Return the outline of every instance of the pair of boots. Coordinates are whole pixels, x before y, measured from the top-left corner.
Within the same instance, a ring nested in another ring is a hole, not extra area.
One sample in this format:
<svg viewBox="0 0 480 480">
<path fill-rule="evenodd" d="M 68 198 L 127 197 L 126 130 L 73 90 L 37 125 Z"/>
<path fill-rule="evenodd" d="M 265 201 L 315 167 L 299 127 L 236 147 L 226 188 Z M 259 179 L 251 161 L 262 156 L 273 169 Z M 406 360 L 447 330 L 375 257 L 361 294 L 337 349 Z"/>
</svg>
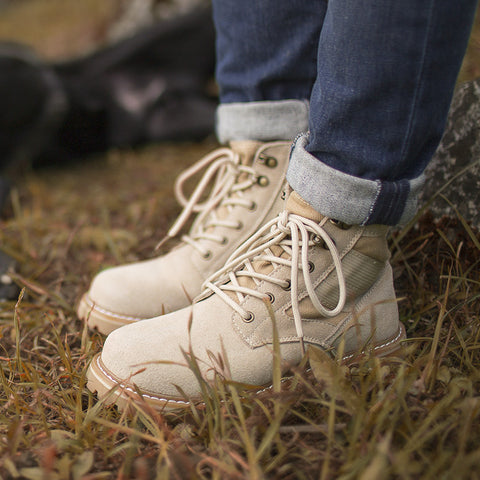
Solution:
<svg viewBox="0 0 480 480">
<path fill-rule="evenodd" d="M 93 359 L 88 372 L 88 387 L 102 398 L 110 393 L 117 404 L 122 406 L 139 395 L 158 408 L 176 408 L 200 399 L 200 385 L 188 364 L 193 356 L 203 377 L 209 381 L 219 376 L 263 389 L 271 384 L 274 364 L 274 337 L 278 334 L 283 372 L 300 363 L 310 344 L 335 353 L 339 351 L 346 362 L 367 351 L 384 356 L 399 349 L 406 332 L 399 320 L 386 237 L 387 227 L 379 225 L 365 226 L 347 225 L 319 214 L 295 192 L 290 192 L 285 182 L 290 146 L 288 142 L 245 142 L 236 142 L 214 152 L 179 176 L 175 188 L 176 196 L 184 208 L 168 235 L 176 236 L 191 214 L 197 215 L 190 232 L 182 237 L 180 244 L 165 255 L 148 261 L 112 268 L 97 275 L 79 304 L 78 313 L 90 326 L 108 335 L 102 352 Z M 203 169 L 204 176 L 188 200 L 182 192 L 183 182 Z M 206 200 L 200 200 L 208 187 L 210 192 Z"/>
</svg>

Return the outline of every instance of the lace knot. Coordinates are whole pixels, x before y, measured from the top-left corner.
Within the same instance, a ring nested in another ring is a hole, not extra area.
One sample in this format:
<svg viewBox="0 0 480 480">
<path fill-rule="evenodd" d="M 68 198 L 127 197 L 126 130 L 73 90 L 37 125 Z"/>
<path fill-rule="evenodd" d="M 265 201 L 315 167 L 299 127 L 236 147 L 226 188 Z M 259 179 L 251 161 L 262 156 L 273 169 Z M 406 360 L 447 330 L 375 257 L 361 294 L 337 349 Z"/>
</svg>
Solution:
<svg viewBox="0 0 480 480">
<path fill-rule="evenodd" d="M 285 266 L 290 268 L 290 277 L 288 283 L 295 326 L 300 346 L 304 352 L 303 329 L 298 297 L 299 275 L 300 271 L 308 294 L 315 309 L 324 317 L 334 317 L 343 310 L 346 300 L 346 285 L 340 255 L 332 239 L 323 227 L 325 222 L 317 222 L 283 210 L 277 217 L 266 224 L 254 235 L 236 250 L 227 261 L 226 265 L 204 282 L 204 288 L 209 289 L 216 293 L 242 317 L 246 319 L 246 313 L 240 304 L 245 296 L 249 295 L 264 300 L 265 294 L 239 280 L 246 277 L 251 279 L 256 287 L 261 282 L 277 285 L 285 290 L 285 281 L 269 274 L 265 269 L 266 264 Z M 310 239 L 315 236 L 323 240 L 325 249 L 329 250 L 337 275 L 339 294 L 337 305 L 331 309 L 325 307 L 315 291 L 311 277 L 314 270 L 309 259 L 309 248 L 321 248 Z M 225 292 L 234 292 L 238 301 L 228 294 Z M 278 248 L 272 250 L 273 246 L 281 248 L 280 254 Z"/>
</svg>

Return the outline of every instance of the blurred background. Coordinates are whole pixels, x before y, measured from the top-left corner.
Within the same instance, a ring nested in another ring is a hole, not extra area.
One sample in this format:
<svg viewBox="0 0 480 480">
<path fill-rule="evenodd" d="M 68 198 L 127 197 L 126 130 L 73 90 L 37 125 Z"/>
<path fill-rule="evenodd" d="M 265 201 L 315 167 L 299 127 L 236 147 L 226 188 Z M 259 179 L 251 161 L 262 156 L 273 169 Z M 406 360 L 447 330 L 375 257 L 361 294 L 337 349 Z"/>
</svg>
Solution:
<svg viewBox="0 0 480 480">
<path fill-rule="evenodd" d="M 34 159 L 37 163 L 58 163 L 117 147 L 132 146 L 167 140 L 199 140 L 213 133 L 215 108 L 217 102 L 214 78 L 214 34 L 209 0 L 28 0 L 0 0 L 0 129 L 0 177 L 15 177 L 22 168 Z M 476 15 L 475 26 L 459 79 L 459 83 L 480 77 L 480 15 Z"/>
<path fill-rule="evenodd" d="M 10 186 L 27 169 L 33 165 L 60 164 L 118 147 L 131 147 L 160 141 L 199 140 L 213 133 L 217 97 L 213 78 L 214 62 L 214 34 L 209 3 L 203 0 L 105 0 L 101 2 L 93 0 L 0 0 L 0 212 L 5 203 Z"/>
<path fill-rule="evenodd" d="M 93 0 L 0 0 L 0 40 L 13 40 L 33 46 L 46 60 L 68 59 L 74 56 L 83 55 L 105 44 L 125 37 L 161 19 L 166 19 L 189 11 L 197 7 L 207 5 L 209 0 L 105 0 L 99 1 Z"/>
<path fill-rule="evenodd" d="M 66 215 L 75 222 L 79 219 L 79 204 L 88 200 L 92 206 L 100 202 L 99 187 L 106 195 L 103 206 L 136 183 L 135 192 L 144 192 L 148 185 L 157 195 L 171 197 L 170 191 L 160 194 L 162 181 L 170 188 L 187 148 L 179 142 L 198 141 L 212 136 L 217 98 L 213 77 L 214 61 L 214 35 L 209 2 L 200 0 L 0 0 L 0 301 L 17 297 L 18 289 L 6 273 L 16 271 L 16 262 L 27 263 L 29 248 L 18 243 L 14 233 L 22 222 L 23 206 L 29 204 L 39 208 L 52 190 L 58 197 L 53 203 L 55 212 L 59 213 L 59 206 L 69 204 L 72 210 Z M 126 180 L 122 186 L 113 185 L 115 177 L 110 163 L 119 149 L 125 151 L 125 161 L 131 166 L 115 164 Z M 175 150 L 167 155 L 154 151 L 145 155 L 131 148 L 176 141 Z M 37 227 L 56 221 L 45 219 L 46 210 L 40 217 L 32 238 L 46 238 Z M 162 200 L 164 212 L 174 210 Z M 66 188 L 66 176 L 74 182 Z M 95 243 L 96 234 L 85 242 Z M 95 215 L 89 214 L 89 222 L 95 221 Z M 169 174 L 158 174 L 163 167 Z"/>
</svg>

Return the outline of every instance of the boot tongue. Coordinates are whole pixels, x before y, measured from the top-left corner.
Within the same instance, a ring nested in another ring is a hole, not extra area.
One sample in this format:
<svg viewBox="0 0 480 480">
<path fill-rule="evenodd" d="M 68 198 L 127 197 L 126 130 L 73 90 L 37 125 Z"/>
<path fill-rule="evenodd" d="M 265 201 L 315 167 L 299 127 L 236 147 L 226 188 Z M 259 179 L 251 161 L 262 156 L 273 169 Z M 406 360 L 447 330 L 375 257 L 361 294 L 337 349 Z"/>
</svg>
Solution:
<svg viewBox="0 0 480 480">
<path fill-rule="evenodd" d="M 262 147 L 263 142 L 248 140 L 238 140 L 229 142 L 229 146 L 232 151 L 239 155 L 239 164 L 245 166 L 252 166 L 258 150 Z M 229 208 L 221 204 L 219 204 L 215 211 L 216 218 L 221 220 L 228 219 L 230 212 Z M 249 178 L 249 173 L 245 172 L 241 172 L 236 180 L 236 183 L 244 182 Z M 216 226 L 208 226 L 205 231 L 210 234 L 214 234 Z M 230 193 L 231 198 L 236 198 L 240 194 L 236 193 Z"/>
<path fill-rule="evenodd" d="M 230 149 L 240 156 L 240 164 L 244 166 L 252 166 L 257 152 L 263 143 L 258 141 L 246 140 L 238 140 L 229 142 Z M 228 209 L 225 207 L 220 205 L 216 212 L 218 219 L 224 219 L 228 217 L 229 213 Z M 242 172 L 237 179 L 237 183 L 245 181 L 247 179 L 249 174 L 246 172 Z M 206 231 L 210 233 L 213 232 L 214 228 L 211 227 Z M 238 196 L 238 194 L 232 194 L 232 197 Z"/>
<path fill-rule="evenodd" d="M 240 158 L 240 164 L 242 165 L 249 166 L 253 165 L 254 158 L 256 153 L 262 144 L 262 142 L 249 140 L 244 140 L 240 141 L 230 141 L 230 148 L 235 152 L 239 154 Z"/>
<path fill-rule="evenodd" d="M 288 198 L 286 204 L 286 210 L 291 213 L 307 218 L 317 223 L 319 223 L 324 217 L 310 206 L 297 192 L 293 191 Z"/>
<path fill-rule="evenodd" d="M 286 209 L 288 212 L 302 216 L 312 220 L 317 223 L 318 223 L 325 217 L 313 209 L 299 194 L 294 191 L 293 190 L 286 202 Z M 255 271 L 265 274 L 269 274 L 274 268 L 271 263 L 264 261 L 254 261 L 252 265 Z M 289 258 L 289 255 L 279 246 L 274 245 L 269 248 L 273 254 L 284 258 Z M 239 277 L 239 283 L 243 286 L 253 288 L 255 284 L 252 280 L 247 277 Z"/>
<path fill-rule="evenodd" d="M 304 201 L 300 195 L 293 191 L 288 198 L 286 204 L 286 210 L 291 213 L 299 215 L 310 219 L 318 223 L 325 217 L 315 211 L 308 203 Z M 261 260 L 252 261 L 252 266 L 256 272 L 268 275 L 273 269 L 273 265 L 269 262 Z M 255 288 L 255 283 L 251 278 L 242 276 L 237 278 L 239 285 L 250 288 Z M 289 258 L 289 256 L 280 246 L 274 245 L 269 248 L 273 254 L 284 258 Z M 232 293 L 231 297 L 235 299 L 233 292 Z"/>
</svg>

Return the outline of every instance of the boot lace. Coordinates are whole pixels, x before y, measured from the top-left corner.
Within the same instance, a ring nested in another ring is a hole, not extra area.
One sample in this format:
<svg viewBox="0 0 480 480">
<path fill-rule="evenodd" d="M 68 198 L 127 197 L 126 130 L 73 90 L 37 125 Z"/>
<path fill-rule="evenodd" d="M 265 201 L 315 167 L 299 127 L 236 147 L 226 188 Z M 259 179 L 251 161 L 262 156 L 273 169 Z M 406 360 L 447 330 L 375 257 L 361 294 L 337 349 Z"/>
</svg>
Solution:
<svg viewBox="0 0 480 480">
<path fill-rule="evenodd" d="M 208 278 L 203 284 L 204 292 L 210 290 L 214 292 L 243 318 L 248 321 L 252 314 L 239 305 L 247 294 L 265 301 L 268 295 L 240 284 L 238 278 L 249 277 L 257 286 L 263 281 L 291 290 L 291 300 L 296 332 L 300 342 L 303 353 L 305 352 L 302 320 L 299 307 L 298 290 L 299 272 L 301 272 L 310 300 L 320 315 L 330 317 L 338 315 L 344 309 L 346 298 L 346 285 L 339 253 L 333 241 L 323 227 L 329 219 L 325 218 L 319 223 L 292 213 L 284 211 L 276 218 L 267 223 L 253 236 L 239 247 L 229 258 L 224 267 Z M 332 309 L 326 308 L 315 292 L 312 281 L 308 258 L 310 248 L 322 241 L 325 248 L 329 250 L 337 275 L 339 294 L 337 305 Z M 290 280 L 278 279 L 255 270 L 255 264 L 258 260 L 274 265 L 282 265 L 290 267 Z M 238 302 L 225 292 L 233 292 Z M 280 255 L 277 246 L 283 250 Z M 275 253 L 271 250 L 275 246 Z"/>
<path fill-rule="evenodd" d="M 213 233 L 215 227 L 225 227 L 235 229 L 241 228 L 238 222 L 227 220 L 231 209 L 237 206 L 252 208 L 253 206 L 251 201 L 243 197 L 243 191 L 248 189 L 257 182 L 257 175 L 254 168 L 240 164 L 240 155 L 228 148 L 222 148 L 216 150 L 203 158 L 178 176 L 175 183 L 174 192 L 178 202 L 182 205 L 183 209 L 163 240 L 157 245 L 156 250 L 168 239 L 177 236 L 192 214 L 198 213 L 189 234 L 181 237 L 184 242 L 189 244 L 205 257 L 209 256 L 209 252 L 200 242 L 206 239 L 222 244 L 225 240 L 223 236 Z M 203 170 L 206 171 L 189 198 L 186 197 L 183 190 L 185 182 Z M 217 208 L 220 204 L 228 210 L 223 219 L 218 216 Z M 210 190 L 206 199 L 201 202 L 209 188 Z"/>
</svg>

